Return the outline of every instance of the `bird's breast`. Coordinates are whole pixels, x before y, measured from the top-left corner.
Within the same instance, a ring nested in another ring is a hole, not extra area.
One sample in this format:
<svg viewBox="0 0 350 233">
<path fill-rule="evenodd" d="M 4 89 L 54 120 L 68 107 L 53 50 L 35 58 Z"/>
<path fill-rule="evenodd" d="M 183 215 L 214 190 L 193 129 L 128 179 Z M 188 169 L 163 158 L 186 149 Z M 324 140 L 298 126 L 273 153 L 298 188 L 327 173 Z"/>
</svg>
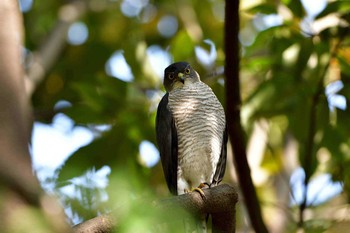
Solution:
<svg viewBox="0 0 350 233">
<path fill-rule="evenodd" d="M 169 93 L 169 107 L 174 117 L 177 130 L 178 140 L 178 176 L 182 176 L 188 182 L 195 186 L 200 185 L 196 182 L 205 183 L 203 182 L 211 183 L 220 155 L 223 138 L 223 134 L 226 124 L 224 111 L 222 106 L 210 88 L 201 81 L 190 86 L 175 90 Z"/>
</svg>

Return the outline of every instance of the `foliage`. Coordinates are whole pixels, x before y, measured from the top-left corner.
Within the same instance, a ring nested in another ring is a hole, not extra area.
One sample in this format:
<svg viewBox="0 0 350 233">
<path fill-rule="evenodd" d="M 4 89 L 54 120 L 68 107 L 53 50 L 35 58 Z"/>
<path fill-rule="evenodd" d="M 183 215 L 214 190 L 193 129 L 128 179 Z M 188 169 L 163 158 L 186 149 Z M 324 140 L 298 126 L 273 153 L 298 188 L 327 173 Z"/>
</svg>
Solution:
<svg viewBox="0 0 350 233">
<path fill-rule="evenodd" d="M 116 209 L 125 210 L 122 214 L 134 216 L 125 222 L 139 220 L 141 225 L 154 224 L 141 216 L 149 215 L 138 208 L 143 192 L 147 198 L 168 195 L 159 163 L 154 169 L 143 166 L 139 158 L 139 146 L 143 139 L 155 143 L 154 127 L 156 106 L 162 94 L 162 78 L 156 73 L 161 63 L 153 65 L 147 49 L 155 45 L 169 53 L 174 61 L 185 60 L 192 64 L 223 102 L 224 91 L 220 69 L 224 65 L 223 38 L 223 1 L 126 1 L 90 0 L 81 2 L 86 9 L 79 20 L 87 25 L 89 32 L 88 40 L 80 45 L 66 45 L 53 66 L 49 67 L 44 80 L 37 88 L 32 98 L 36 121 L 51 123 L 56 114 L 63 113 L 73 119 L 76 125 L 87 127 L 95 132 L 95 140 L 73 153 L 58 172 L 57 179 L 51 181 L 57 194 L 61 195 L 65 204 L 83 219 L 114 209 L 100 198 L 95 199 L 95 205 L 88 205 L 102 190 L 86 186 L 76 186 L 84 196 L 85 202 L 66 196 L 61 190 L 64 185 L 75 183 L 71 180 L 93 168 L 97 170 L 107 165 L 111 168 L 110 183 L 107 190 L 110 199 Z M 242 43 L 241 74 L 242 95 L 243 99 L 242 116 L 248 139 L 256 134 L 256 125 L 264 125 L 266 144 L 263 149 L 261 162 L 256 169 L 262 169 L 267 175 L 258 191 L 263 203 L 273 202 L 288 207 L 290 203 L 288 190 L 282 198 L 278 191 L 283 187 L 289 190 L 289 177 L 298 166 L 302 166 L 305 176 L 303 185 L 306 190 L 311 180 L 324 173 L 330 173 L 333 180 L 342 182 L 345 199 L 340 203 L 347 203 L 350 191 L 349 150 L 349 109 L 330 108 L 331 99 L 337 94 L 326 95 L 326 86 L 340 80 L 344 85 L 339 94 L 349 100 L 349 32 L 348 28 L 350 4 L 346 1 L 331 1 L 315 18 L 304 21 L 307 13 L 300 1 L 265 1 L 247 7 L 248 1 L 242 1 L 241 32 L 240 39 Z M 24 14 L 26 46 L 30 51 L 36 52 L 60 22 L 64 6 L 61 1 L 50 1 L 36 0 L 31 11 Z M 134 79 L 128 82 L 111 77 L 106 71 L 106 63 L 115 51 L 122 51 L 126 61 L 131 69 Z M 204 39 L 209 39 L 215 44 L 216 52 L 215 62 L 204 64 L 196 57 L 195 48 L 200 47 L 210 50 Z M 162 36 L 157 28 L 163 17 L 170 15 L 177 19 L 178 29 L 171 37 Z M 319 23 L 327 17 L 334 17 L 339 23 L 325 26 L 318 31 L 309 29 L 317 19 Z M 286 216 L 301 212 L 314 201 L 304 198 L 296 206 L 287 210 Z M 122 12 L 123 7 L 133 2 L 139 3 L 139 13 L 131 17 Z M 295 229 L 297 221 L 301 224 L 305 219 L 294 218 L 284 223 L 287 229 Z M 305 228 L 316 231 L 320 226 L 312 223 L 317 219 L 306 219 Z M 264 20 L 270 16 L 278 17 L 276 25 L 269 25 Z M 56 104 L 62 100 L 69 101 L 69 107 L 58 108 Z M 263 210 L 267 215 L 272 207 L 264 203 Z M 110 126 L 107 131 L 98 131 L 100 125 Z M 229 170 L 226 175 L 226 182 L 232 182 Z M 287 152 L 291 145 L 297 152 L 293 154 Z M 291 158 L 286 156 L 295 156 L 296 164 L 290 163 Z M 327 217 L 331 224 L 338 219 Z M 267 224 L 274 225 L 273 216 Z M 279 209 L 271 211 L 276 215 Z M 125 232 L 136 230 L 126 228 Z M 28 69 L 31 69 L 29 56 Z"/>
<path fill-rule="evenodd" d="M 290 172 L 284 161 L 288 159 L 282 150 L 286 151 L 291 137 L 297 142 L 298 161 L 304 172 L 303 185 L 304 194 L 298 204 L 300 213 L 299 219 L 294 219 L 303 226 L 305 207 L 312 206 L 316 200 L 309 197 L 310 180 L 315 179 L 321 174 L 330 172 L 334 181 L 340 181 L 344 189 L 344 195 L 349 196 L 348 181 L 349 172 L 345 172 L 348 161 L 348 151 L 343 150 L 349 146 L 349 132 L 347 120 L 350 111 L 346 107 L 347 97 L 346 92 L 348 79 L 347 70 L 344 65 L 349 63 L 343 51 L 347 50 L 349 43 L 348 36 L 350 32 L 348 28 L 349 21 L 348 16 L 349 3 L 342 1 L 330 2 L 314 19 L 310 16 L 306 17 L 306 13 L 298 1 L 291 1 L 283 6 L 288 13 L 278 12 L 278 5 L 267 3 L 252 8 L 251 13 L 270 14 L 274 12 L 270 9 L 276 9 L 279 16 L 283 18 L 283 23 L 257 32 L 256 37 L 252 45 L 245 47 L 245 52 L 243 60 L 243 70 L 248 69 L 249 73 L 258 71 L 260 75 L 255 75 L 256 87 L 245 100 L 245 105 L 253 109 L 249 114 L 247 126 L 253 126 L 252 122 L 268 120 L 268 131 L 267 148 L 264 163 L 272 159 L 277 162 L 278 170 L 269 171 L 281 173 Z M 328 25 L 326 17 L 334 16 L 340 23 Z M 335 85 L 339 85 L 340 93 L 343 97 L 330 90 Z M 304 227 L 311 232 L 313 227 L 311 219 Z M 332 102 L 333 95 L 337 95 L 338 102 Z M 272 134 L 278 128 L 278 138 Z M 316 23 L 320 24 L 321 29 L 316 29 Z M 342 90 L 342 82 L 346 88 Z"/>
</svg>

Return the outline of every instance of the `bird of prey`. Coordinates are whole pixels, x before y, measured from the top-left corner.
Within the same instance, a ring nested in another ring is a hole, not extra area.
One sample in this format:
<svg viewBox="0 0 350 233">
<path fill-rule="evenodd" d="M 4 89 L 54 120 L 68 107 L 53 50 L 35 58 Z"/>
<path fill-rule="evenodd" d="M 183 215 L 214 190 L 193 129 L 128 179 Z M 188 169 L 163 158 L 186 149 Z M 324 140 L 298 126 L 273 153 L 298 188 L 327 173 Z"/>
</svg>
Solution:
<svg viewBox="0 0 350 233">
<path fill-rule="evenodd" d="M 168 187 L 171 193 L 175 195 L 179 195 L 199 188 L 216 186 L 222 179 L 225 171 L 226 159 L 227 130 L 224 109 L 209 86 L 202 82 L 197 72 L 186 62 L 177 62 L 169 66 L 165 69 L 163 82 L 166 92 L 159 104 L 157 112 L 156 123 L 156 135 L 164 173 Z"/>
</svg>

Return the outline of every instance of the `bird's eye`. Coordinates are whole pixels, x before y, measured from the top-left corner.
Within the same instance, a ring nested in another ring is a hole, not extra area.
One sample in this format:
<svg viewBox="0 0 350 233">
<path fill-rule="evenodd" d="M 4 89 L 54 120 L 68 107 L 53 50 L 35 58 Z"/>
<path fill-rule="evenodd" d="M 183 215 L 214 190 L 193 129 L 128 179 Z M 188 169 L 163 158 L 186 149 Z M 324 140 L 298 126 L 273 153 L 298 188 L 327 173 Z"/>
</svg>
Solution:
<svg viewBox="0 0 350 233">
<path fill-rule="evenodd" d="M 170 80 L 174 79 L 174 74 L 170 74 L 168 75 L 169 79 L 172 79 Z"/>
<path fill-rule="evenodd" d="M 190 74 L 190 69 L 188 67 L 185 71 L 186 74 Z"/>
</svg>

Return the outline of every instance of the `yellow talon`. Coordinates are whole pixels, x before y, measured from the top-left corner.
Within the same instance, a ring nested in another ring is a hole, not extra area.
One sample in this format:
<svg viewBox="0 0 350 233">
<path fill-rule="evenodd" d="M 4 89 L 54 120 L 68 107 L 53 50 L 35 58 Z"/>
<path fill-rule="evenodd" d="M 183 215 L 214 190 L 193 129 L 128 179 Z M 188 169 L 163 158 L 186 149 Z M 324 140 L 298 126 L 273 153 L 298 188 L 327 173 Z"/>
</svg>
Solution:
<svg viewBox="0 0 350 233">
<path fill-rule="evenodd" d="M 206 188 L 206 184 L 202 183 L 197 187 L 195 188 L 191 188 L 191 190 L 185 189 L 184 188 L 184 193 L 194 192 L 195 191 L 199 193 L 201 195 L 202 199 L 206 199 L 206 197 L 204 191 L 202 190 L 205 186 Z"/>
<path fill-rule="evenodd" d="M 197 191 L 201 196 L 203 200 L 204 199 L 206 198 L 205 195 L 204 191 L 199 187 L 192 189 L 192 193 L 193 191 Z"/>
</svg>

